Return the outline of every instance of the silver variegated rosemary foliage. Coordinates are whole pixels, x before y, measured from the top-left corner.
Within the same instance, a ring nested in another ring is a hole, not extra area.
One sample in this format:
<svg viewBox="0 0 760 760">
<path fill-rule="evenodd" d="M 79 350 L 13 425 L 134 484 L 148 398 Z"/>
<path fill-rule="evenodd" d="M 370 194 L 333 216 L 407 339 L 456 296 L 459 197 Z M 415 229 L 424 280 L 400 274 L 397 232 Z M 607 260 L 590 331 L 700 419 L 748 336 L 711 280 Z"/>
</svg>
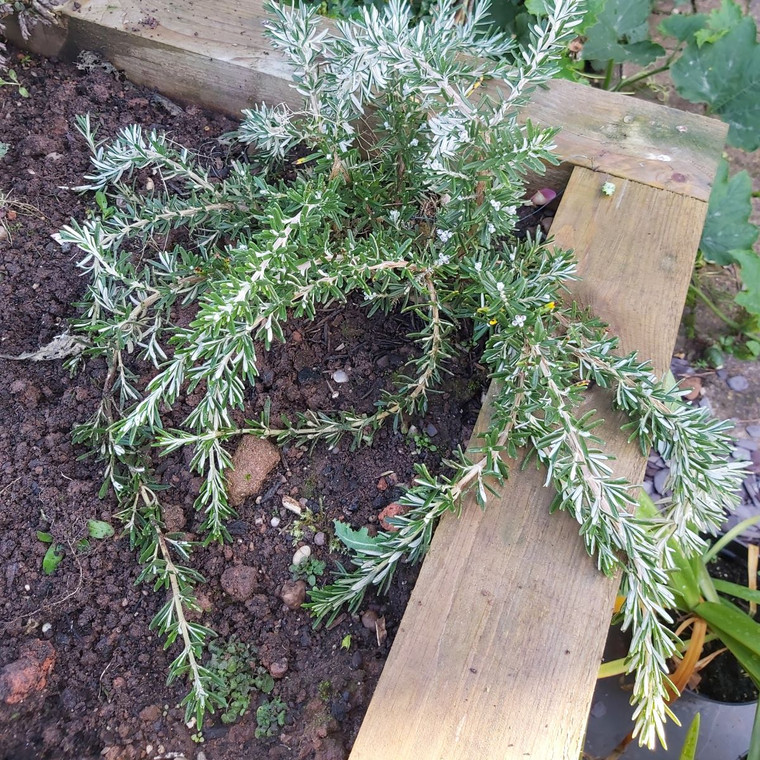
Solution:
<svg viewBox="0 0 760 760">
<path fill-rule="evenodd" d="M 312 593 L 310 607 L 318 619 L 332 619 L 344 604 L 356 611 L 368 588 L 386 589 L 400 561 L 417 561 L 427 549 L 437 517 L 460 506 L 462 494 L 473 491 L 481 507 L 509 474 L 509 462 L 524 445 L 534 449 L 557 493 L 556 506 L 577 518 L 584 541 L 605 574 L 623 569 L 624 621 L 634 632 L 629 666 L 636 671 L 637 732 L 650 746 L 662 732 L 666 713 L 664 675 L 675 639 L 665 626 L 672 598 L 667 586 L 670 536 L 692 551 L 722 522 L 741 477 L 736 465 L 725 463 L 730 449 L 725 426 L 680 403 L 680 392 L 659 382 L 647 363 L 619 354 L 605 326 L 568 302 L 564 284 L 575 276 L 573 256 L 538 238 L 519 241 L 512 236 L 527 170 L 540 171 L 551 155 L 553 131 L 517 124 L 516 113 L 534 87 L 555 75 L 558 51 L 571 38 L 583 12 L 577 0 L 556 0 L 548 17 L 536 25 L 527 50 L 483 28 L 487 5 L 478 5 L 465 24 L 455 24 L 452 2 L 441 2 L 433 16 L 413 26 L 408 8 L 396 0 L 328 33 L 311 10 L 270 7 L 269 39 L 290 61 L 301 109 L 262 106 L 246 111 L 237 136 L 259 162 L 232 161 L 224 180 L 212 177 L 202 159 L 160 135 L 130 126 L 109 144 L 99 143 L 87 116 L 78 124 L 93 153 L 93 169 L 83 189 L 96 191 L 99 213 L 63 229 L 57 239 L 78 246 L 89 285 L 75 329 L 89 341 L 83 356 L 104 356 L 109 366 L 100 408 L 74 435 L 102 459 L 127 529 L 144 565 L 141 578 L 171 593 L 152 624 L 182 651 L 171 665 L 171 678 L 186 677 L 192 686 L 184 703 L 200 725 L 205 712 L 220 703 L 213 677 L 201 662 L 210 630 L 187 619 L 199 575 L 188 566 L 189 543 L 164 529 L 152 454 L 193 447 L 192 469 L 205 477 L 195 508 L 203 513 L 206 542 L 229 539 L 225 523 L 234 514 L 226 498 L 227 442 L 244 432 L 302 443 L 370 443 L 379 426 L 426 412 L 427 398 L 456 350 L 457 327 L 469 322 L 495 384 L 491 422 L 476 448 L 458 454 L 439 478 L 419 464 L 415 483 L 401 500 L 409 511 L 393 520 L 400 530 L 371 537 L 343 526 L 337 529 L 352 553 L 352 569 L 341 568 L 332 584 Z M 257 352 L 282 339 L 290 317 L 313 319 L 321 307 L 345 302 L 352 294 L 362 298 L 369 311 L 403 308 L 417 317 L 416 354 L 399 386 L 377 399 L 374 414 L 309 412 L 276 426 L 266 413 L 240 427 L 232 415 L 245 407 L 257 374 Z M 635 515 L 636 489 L 614 475 L 612 462 L 594 433 L 596 416 L 577 411 L 590 382 L 610 389 L 645 454 L 654 445 L 671 465 L 672 504 L 655 522 Z M 202 399 L 177 429 L 165 424 L 166 414 L 182 395 L 197 391 Z M 278 179 L 280 162 L 295 145 L 307 146 L 291 180 Z M 371 147 L 358 145 L 369 121 L 376 138 Z M 194 315 L 185 327 L 176 323 L 180 306 Z M 175 228 L 182 228 L 182 244 L 166 245 Z M 140 170 L 152 172 L 152 189 L 147 191 Z"/>
</svg>

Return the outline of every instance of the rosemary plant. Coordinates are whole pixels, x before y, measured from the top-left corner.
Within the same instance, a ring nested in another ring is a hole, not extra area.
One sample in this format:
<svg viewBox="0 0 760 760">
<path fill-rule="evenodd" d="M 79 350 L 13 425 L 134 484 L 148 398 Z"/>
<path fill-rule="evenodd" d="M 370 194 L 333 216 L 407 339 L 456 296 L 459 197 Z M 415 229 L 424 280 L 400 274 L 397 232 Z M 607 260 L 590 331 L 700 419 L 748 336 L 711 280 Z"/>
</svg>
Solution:
<svg viewBox="0 0 760 760">
<path fill-rule="evenodd" d="M 78 125 L 94 156 L 83 190 L 95 190 L 100 212 L 62 229 L 57 239 L 80 247 L 89 289 L 74 328 L 88 344 L 81 357 L 104 356 L 109 368 L 100 409 L 74 433 L 105 462 L 106 483 L 117 495 L 126 529 L 144 565 L 141 577 L 169 590 L 169 601 L 152 623 L 181 649 L 170 675 L 190 679 L 187 709 L 200 726 L 204 713 L 222 701 L 211 674 L 201 663 L 210 630 L 187 619 L 198 574 L 187 566 L 190 545 L 163 530 L 159 486 L 151 476 L 153 450 L 165 454 L 190 445 L 193 469 L 205 478 L 196 506 L 204 515 L 206 542 L 227 540 L 226 521 L 234 514 L 226 497 L 227 442 L 244 432 L 290 441 L 367 444 L 379 427 L 425 411 L 428 397 L 455 351 L 457 326 L 470 322 L 496 387 L 491 423 L 476 449 L 458 454 L 443 477 L 434 478 L 422 464 L 403 502 L 409 511 L 394 520 L 399 531 L 370 537 L 343 527 L 339 532 L 353 553 L 353 569 L 341 571 L 330 586 L 311 592 L 311 608 L 318 619 L 333 618 L 344 604 L 356 611 L 369 587 L 386 589 L 399 562 L 422 558 L 439 515 L 458 508 L 463 494 L 473 490 L 481 507 L 509 474 L 509 462 L 523 445 L 533 447 L 557 493 L 556 505 L 576 517 L 584 541 L 605 574 L 623 570 L 625 624 L 634 630 L 629 662 L 636 673 L 637 732 L 649 746 L 664 732 L 666 663 L 675 645 L 667 626 L 669 541 L 673 535 L 688 553 L 702 547 L 700 533 L 714 531 L 731 505 L 741 476 L 736 464 L 728 464 L 727 426 L 680 402 L 680 392 L 659 382 L 648 363 L 619 353 L 605 326 L 569 301 L 564 285 L 575 277 L 574 257 L 537 236 L 520 242 L 512 235 L 527 173 L 552 161 L 552 130 L 517 124 L 516 114 L 534 88 L 556 74 L 558 57 L 583 15 L 579 0 L 554 0 L 547 18 L 535 25 L 527 49 L 485 28 L 486 2 L 478 5 L 463 24 L 456 23 L 452 0 L 441 0 L 432 16 L 414 25 L 402 0 L 393 0 L 382 10 L 367 7 L 356 21 L 337 23 L 335 34 L 321 27 L 313 9 L 270 7 L 269 39 L 289 59 L 303 108 L 260 106 L 247 111 L 236 135 L 257 162 L 233 161 L 223 181 L 210 176 L 201 159 L 162 135 L 132 125 L 109 144 L 99 142 L 87 116 Z M 313 319 L 320 307 L 343 302 L 353 293 L 363 299 L 368 310 L 403 308 L 417 315 L 416 354 L 399 386 L 377 399 L 373 414 L 308 412 L 275 427 L 267 413 L 240 426 L 233 421 L 257 375 L 257 353 L 282 337 L 289 317 Z M 653 446 L 670 462 L 673 503 L 657 520 L 635 515 L 636 489 L 613 474 L 610 458 L 594 434 L 595 417 L 577 411 L 590 382 L 610 389 L 645 453 Z M 197 389 L 202 399 L 178 428 L 164 423 L 172 404 Z M 279 179 L 278 166 L 294 146 L 307 146 L 292 180 Z M 189 326 L 175 323 L 179 304 L 195 309 Z M 169 247 L 160 241 L 181 226 L 185 243 Z M 136 170 L 152 171 L 154 189 L 146 193 Z M 371 123 L 375 141 L 361 146 L 360 134 Z M 478 89 L 485 80 L 499 80 L 498 91 Z M 137 368 L 152 379 L 141 384 Z"/>
</svg>

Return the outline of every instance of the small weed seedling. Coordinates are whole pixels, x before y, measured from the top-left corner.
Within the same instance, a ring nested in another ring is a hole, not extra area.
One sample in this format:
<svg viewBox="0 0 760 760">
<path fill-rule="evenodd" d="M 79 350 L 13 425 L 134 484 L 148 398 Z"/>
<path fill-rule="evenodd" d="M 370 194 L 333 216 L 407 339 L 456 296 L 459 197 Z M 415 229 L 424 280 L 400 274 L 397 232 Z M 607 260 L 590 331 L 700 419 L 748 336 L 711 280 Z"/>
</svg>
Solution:
<svg viewBox="0 0 760 760">
<path fill-rule="evenodd" d="M 36 535 L 39 541 L 49 545 L 42 561 L 43 572 L 47 575 L 53 574 L 65 557 L 65 547 L 56 541 L 51 533 L 37 530 Z M 108 522 L 91 519 L 87 521 L 87 532 L 89 537 L 98 540 L 109 538 L 114 535 L 114 529 Z M 87 553 L 90 549 L 90 544 L 88 538 L 81 538 L 73 544 L 73 550 L 77 553 Z"/>
<path fill-rule="evenodd" d="M 453 0 L 438 1 L 430 17 L 415 22 L 402 0 L 364 9 L 334 32 L 321 28 L 314 8 L 270 5 L 269 40 L 288 60 L 304 104 L 298 108 L 262 105 L 247 111 L 235 138 L 252 152 L 257 165 L 233 160 L 223 181 L 212 176 L 201 159 L 160 133 L 129 125 L 110 145 L 99 141 L 88 116 L 78 126 L 92 153 L 93 168 L 82 188 L 104 194 L 99 212 L 60 231 L 58 241 L 78 246 L 89 283 L 74 329 L 89 345 L 75 360 L 97 356 L 109 366 L 100 406 L 73 436 L 104 462 L 105 484 L 118 495 L 120 517 L 145 566 L 139 578 L 170 594 L 151 626 L 179 647 L 169 677 L 186 678 L 192 687 L 183 704 L 200 729 L 205 711 L 226 704 L 216 693 L 218 680 L 201 661 L 213 632 L 184 614 L 198 607 L 193 587 L 203 579 L 189 564 L 191 542 L 163 530 L 161 494 L 153 455 L 191 447 L 191 466 L 204 480 L 197 503 L 206 542 L 231 540 L 226 524 L 235 513 L 227 498 L 225 472 L 231 465 L 229 448 L 240 434 L 267 436 L 282 442 L 366 445 L 381 427 L 425 418 L 428 394 L 435 391 L 465 329 L 473 337 L 495 386 L 492 417 L 473 452 L 457 452 L 439 478 L 420 462 L 392 533 L 334 529 L 352 555 L 330 585 L 310 592 L 310 609 L 319 620 L 334 620 L 344 606 L 356 613 L 368 589 L 386 591 L 401 561 L 417 561 L 427 552 L 437 518 L 460 507 L 462 495 L 471 491 L 482 508 L 514 467 L 518 450 L 532 448 L 556 493 L 555 506 L 575 518 L 585 545 L 605 574 L 623 573 L 623 622 L 634 631 L 628 666 L 637 673 L 633 692 L 639 740 L 652 746 L 664 733 L 667 691 L 665 664 L 676 646 L 664 613 L 674 602 L 666 581 L 674 556 L 661 549 L 672 537 L 687 556 L 699 551 L 733 505 L 742 479 L 741 464 L 727 461 L 732 448 L 727 425 L 680 401 L 683 390 L 660 380 L 647 360 L 622 352 L 607 326 L 567 297 L 567 281 L 577 278 L 575 257 L 538 236 L 520 240 L 513 233 L 528 171 L 541 172 L 552 156 L 555 130 L 519 123 L 518 113 L 534 89 L 558 74 L 563 50 L 575 38 L 584 13 L 580 0 L 553 0 L 529 31 L 530 43 L 521 49 L 512 35 L 489 33 L 488 3 L 476 3 L 464 23 L 456 23 Z M 416 354 L 398 385 L 379 394 L 371 414 L 306 412 L 280 422 L 252 411 L 249 401 L 258 377 L 258 353 L 285 339 L 287 319 L 313 320 L 320 309 L 344 303 L 352 296 L 371 313 L 399 308 L 414 313 Z M 655 519 L 635 513 L 637 487 L 616 477 L 604 443 L 597 438 L 597 415 L 581 407 L 590 384 L 608 389 L 617 409 L 629 417 L 628 432 L 645 455 L 654 447 L 669 464 L 673 502 Z M 284 705 L 272 699 L 256 711 L 262 733 L 284 722 Z M 360 149 L 356 126 L 372 112 L 376 141 L 370 151 Z M 179 399 L 196 390 L 201 400 L 184 420 L 169 418 Z M 151 241 L 181 226 L 181 244 L 156 250 Z M 281 170 L 283 159 L 298 145 L 306 149 L 286 181 Z M 155 186 L 148 195 L 138 182 L 143 170 L 154 172 Z M 194 310 L 189 325 L 175 319 L 178 306 Z"/>
<path fill-rule="evenodd" d="M 0 77 L 0 87 L 8 86 L 9 87 L 16 87 L 20 96 L 24 98 L 30 98 L 30 92 L 19 82 L 15 69 L 8 69 L 6 73 L 7 79 Z"/>
<path fill-rule="evenodd" d="M 285 725 L 287 706 L 278 696 L 270 700 L 266 700 L 257 708 L 256 715 L 257 727 L 254 735 L 258 738 L 270 737 L 275 736 L 280 728 Z"/>
<path fill-rule="evenodd" d="M 209 649 L 212 656 L 207 669 L 217 678 L 217 696 L 225 702 L 220 715 L 222 722 L 226 724 L 233 723 L 248 711 L 252 699 L 256 693 L 270 694 L 274 687 L 274 680 L 264 667 L 255 664 L 255 649 L 249 645 L 232 638 L 224 646 L 214 641 L 210 642 Z"/>
<path fill-rule="evenodd" d="M 317 583 L 318 579 L 322 577 L 325 571 L 326 563 L 313 557 L 310 557 L 300 564 L 293 564 L 289 567 L 293 580 L 304 579 L 310 587 L 314 587 Z"/>
</svg>

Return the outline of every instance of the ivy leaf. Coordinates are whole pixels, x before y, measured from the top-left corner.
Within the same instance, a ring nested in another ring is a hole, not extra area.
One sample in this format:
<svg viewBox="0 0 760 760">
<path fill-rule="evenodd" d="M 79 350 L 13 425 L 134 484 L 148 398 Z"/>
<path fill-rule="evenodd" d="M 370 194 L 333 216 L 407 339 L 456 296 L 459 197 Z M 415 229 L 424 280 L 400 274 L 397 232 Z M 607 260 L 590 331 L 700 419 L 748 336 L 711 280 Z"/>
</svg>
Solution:
<svg viewBox="0 0 760 760">
<path fill-rule="evenodd" d="M 734 251 L 734 257 L 741 269 L 741 278 L 745 288 L 735 296 L 735 301 L 748 312 L 755 314 L 760 314 L 760 256 L 753 250 Z"/>
<path fill-rule="evenodd" d="M 63 548 L 60 544 L 56 544 L 52 543 L 48 548 L 42 560 L 42 566 L 43 572 L 47 575 L 53 574 L 64 557 Z"/>
<path fill-rule="evenodd" d="M 369 536 L 368 531 L 366 527 L 356 530 L 352 529 L 348 524 L 335 519 L 334 523 L 336 535 L 339 539 L 348 549 L 365 554 L 377 554 L 377 538 Z"/>
<path fill-rule="evenodd" d="M 733 263 L 736 258 L 736 252 L 751 249 L 758 236 L 758 228 L 748 221 L 753 208 L 751 202 L 752 180 L 745 170 L 728 179 L 729 168 L 727 161 L 721 159 L 709 201 L 707 216 L 699 248 L 708 261 L 723 266 Z"/>
<path fill-rule="evenodd" d="M 681 56 L 671 67 L 671 75 L 677 91 L 681 97 L 696 103 L 702 102 L 729 124 L 728 143 L 751 152 L 760 146 L 760 98 L 756 96 L 760 88 L 760 46 L 757 42 L 757 30 L 754 20 L 748 16 L 736 17 L 731 0 L 724 0 L 723 7 L 704 17 L 704 28 L 694 32 Z M 665 28 L 672 29 L 672 23 Z M 734 20 L 733 26 L 727 26 Z"/>
<path fill-rule="evenodd" d="M 643 66 L 648 65 L 665 53 L 663 48 L 649 39 L 648 21 L 652 7 L 652 0 L 607 0 L 603 9 L 599 12 L 596 23 L 585 31 L 587 38 L 581 57 L 585 60 L 605 62 L 611 60 L 617 63 L 630 62 Z"/>
</svg>

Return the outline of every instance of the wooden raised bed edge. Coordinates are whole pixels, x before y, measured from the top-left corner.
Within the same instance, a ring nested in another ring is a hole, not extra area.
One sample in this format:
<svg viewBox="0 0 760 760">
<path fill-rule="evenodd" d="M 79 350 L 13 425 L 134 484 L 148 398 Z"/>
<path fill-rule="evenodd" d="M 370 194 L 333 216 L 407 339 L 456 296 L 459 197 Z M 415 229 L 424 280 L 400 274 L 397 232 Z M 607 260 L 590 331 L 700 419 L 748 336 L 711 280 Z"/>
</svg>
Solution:
<svg viewBox="0 0 760 760">
<path fill-rule="evenodd" d="M 552 494 L 541 472 L 531 469 L 516 474 L 484 513 L 466 502 L 463 518 L 446 517 L 441 521 L 352 753 L 352 760 L 507 760 L 530 757 L 542 760 L 578 759 L 597 670 L 607 632 L 616 582 L 601 575 L 583 548 L 576 525 L 566 514 L 548 515 Z M 668 367 L 726 128 L 721 122 L 559 80 L 535 95 L 524 116 L 542 125 L 563 127 L 556 140 L 561 167 L 553 167 L 542 183 L 560 187 L 570 178 L 552 228 L 557 245 L 575 250 L 583 280 L 572 285 L 573 296 L 606 320 L 620 337 L 622 351 L 637 350 L 663 373 Z M 258 101 L 296 103 L 286 66 L 263 38 L 261 0 L 155 0 L 147 5 L 137 0 L 85 0 L 64 4 L 62 29 L 42 29 L 26 47 L 51 55 L 72 56 L 85 49 L 98 52 L 137 83 L 148 85 L 168 96 L 234 114 Z M 617 458 L 616 474 L 637 483 L 643 476 L 646 461 L 620 430 L 621 417 L 610 409 L 607 395 L 593 391 L 588 403 L 608 419 L 599 432 Z M 601 195 L 601 184 L 612 177 L 618 187 L 612 198 Z M 485 403 L 475 431 L 485 428 L 491 409 Z"/>
</svg>

